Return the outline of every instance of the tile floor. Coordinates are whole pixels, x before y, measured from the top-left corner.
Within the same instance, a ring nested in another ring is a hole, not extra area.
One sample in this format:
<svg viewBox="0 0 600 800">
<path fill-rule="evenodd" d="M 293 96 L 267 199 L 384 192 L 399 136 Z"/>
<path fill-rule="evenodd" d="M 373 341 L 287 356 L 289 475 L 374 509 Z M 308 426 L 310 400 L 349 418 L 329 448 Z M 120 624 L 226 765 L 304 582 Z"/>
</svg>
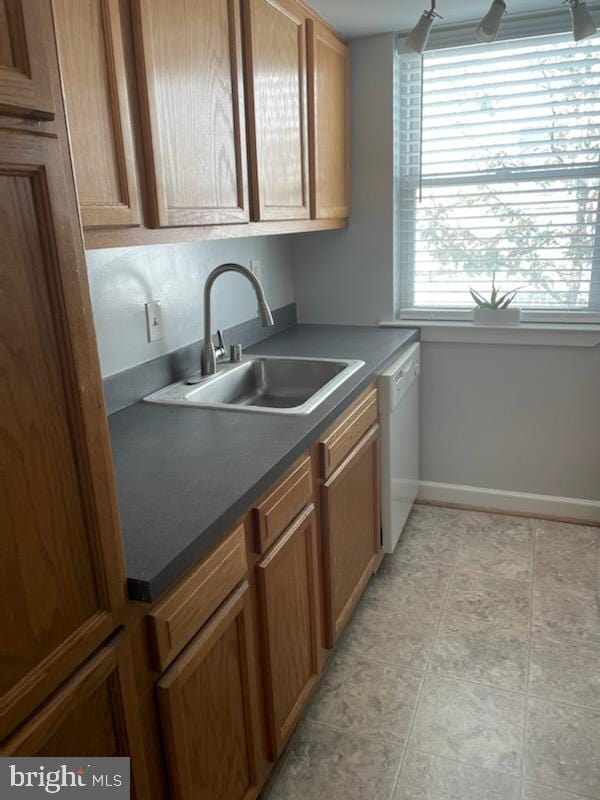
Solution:
<svg viewBox="0 0 600 800">
<path fill-rule="evenodd" d="M 274 800 L 600 800 L 600 609 L 599 605 L 600 529 L 498 515 L 416 506 L 394 556 L 386 558 L 370 584 L 333 657 L 304 718 L 261 797 Z"/>
</svg>

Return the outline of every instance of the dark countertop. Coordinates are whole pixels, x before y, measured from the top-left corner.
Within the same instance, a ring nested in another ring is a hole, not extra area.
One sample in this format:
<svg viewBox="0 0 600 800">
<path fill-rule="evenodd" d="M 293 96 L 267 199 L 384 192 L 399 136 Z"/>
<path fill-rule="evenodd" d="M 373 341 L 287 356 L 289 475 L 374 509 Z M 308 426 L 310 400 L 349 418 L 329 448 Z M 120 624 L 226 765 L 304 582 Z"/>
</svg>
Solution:
<svg viewBox="0 0 600 800">
<path fill-rule="evenodd" d="M 250 347 L 248 352 L 276 355 L 362 359 L 366 365 L 354 374 L 313 412 L 302 417 L 138 403 L 110 416 L 109 420 L 119 500 L 130 599 L 152 602 L 183 575 L 275 480 L 282 471 L 327 427 L 401 348 L 418 339 L 418 330 L 354 326 L 298 325 Z"/>
</svg>

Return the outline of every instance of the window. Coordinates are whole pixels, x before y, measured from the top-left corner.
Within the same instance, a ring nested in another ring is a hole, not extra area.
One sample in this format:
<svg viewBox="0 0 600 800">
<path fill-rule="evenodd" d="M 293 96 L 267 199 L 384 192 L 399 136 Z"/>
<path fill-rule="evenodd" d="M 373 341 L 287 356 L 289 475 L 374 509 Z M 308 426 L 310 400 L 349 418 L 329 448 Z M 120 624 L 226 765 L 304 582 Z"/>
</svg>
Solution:
<svg viewBox="0 0 600 800">
<path fill-rule="evenodd" d="M 399 58 L 399 251 L 401 263 L 401 305 L 408 316 L 421 311 L 472 309 L 469 287 L 488 293 L 493 272 L 502 288 L 522 287 L 516 302 L 521 308 L 539 312 L 580 312 L 583 319 L 596 319 L 584 312 L 600 312 L 600 39 L 595 37 L 574 44 L 570 33 L 429 51 L 421 58 L 406 54 Z"/>
</svg>

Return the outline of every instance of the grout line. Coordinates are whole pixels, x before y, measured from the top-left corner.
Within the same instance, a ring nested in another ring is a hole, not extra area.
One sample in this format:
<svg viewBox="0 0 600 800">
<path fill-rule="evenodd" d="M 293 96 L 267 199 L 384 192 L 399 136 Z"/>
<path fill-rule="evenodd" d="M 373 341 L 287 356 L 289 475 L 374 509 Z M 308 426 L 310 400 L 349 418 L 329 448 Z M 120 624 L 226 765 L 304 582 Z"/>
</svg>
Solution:
<svg viewBox="0 0 600 800">
<path fill-rule="evenodd" d="M 522 741 L 521 764 L 521 794 L 523 791 L 523 786 L 525 778 L 525 753 L 529 722 L 529 708 L 531 669 L 533 642 L 533 610 L 534 596 L 535 574 L 535 561 L 536 555 L 537 533 L 530 519 L 530 526 L 534 535 L 532 558 L 532 576 L 530 596 L 529 621 L 529 633 L 528 654 L 527 669 L 526 692 L 525 711 Z"/>
<path fill-rule="evenodd" d="M 390 800 L 393 800 L 399 784 L 400 778 L 407 756 L 417 714 L 421 701 L 426 680 L 430 674 L 429 669 L 433 654 L 438 633 L 444 613 L 447 601 L 453 582 L 457 567 L 458 557 L 462 542 L 463 532 L 461 532 L 455 553 L 451 570 L 443 597 L 440 611 L 435 628 L 428 656 L 415 701 L 414 707 L 407 733 L 406 741 L 396 775 L 390 796 Z"/>
<path fill-rule="evenodd" d="M 578 800 L 596 800 L 592 797 L 587 795 L 582 795 L 571 790 L 559 789 L 555 787 L 532 780 L 528 780 L 527 783 L 536 786 L 540 788 L 548 789 L 554 792 L 564 793 L 564 794 L 577 799 Z"/>
</svg>

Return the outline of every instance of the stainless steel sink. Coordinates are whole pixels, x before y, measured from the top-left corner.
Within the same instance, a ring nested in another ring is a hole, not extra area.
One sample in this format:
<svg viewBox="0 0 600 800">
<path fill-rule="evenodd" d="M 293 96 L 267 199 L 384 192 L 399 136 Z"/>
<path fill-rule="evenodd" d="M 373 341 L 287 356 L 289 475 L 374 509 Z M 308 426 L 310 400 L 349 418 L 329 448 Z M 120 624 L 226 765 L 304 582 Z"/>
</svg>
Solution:
<svg viewBox="0 0 600 800">
<path fill-rule="evenodd" d="M 216 374 L 207 377 L 192 385 L 184 381 L 173 384 L 145 398 L 146 402 L 187 406 L 214 408 L 278 414 L 301 415 L 310 413 L 351 375 L 364 365 L 364 361 L 280 357 L 270 356 L 248 356 L 240 363 L 222 364 Z"/>
</svg>

